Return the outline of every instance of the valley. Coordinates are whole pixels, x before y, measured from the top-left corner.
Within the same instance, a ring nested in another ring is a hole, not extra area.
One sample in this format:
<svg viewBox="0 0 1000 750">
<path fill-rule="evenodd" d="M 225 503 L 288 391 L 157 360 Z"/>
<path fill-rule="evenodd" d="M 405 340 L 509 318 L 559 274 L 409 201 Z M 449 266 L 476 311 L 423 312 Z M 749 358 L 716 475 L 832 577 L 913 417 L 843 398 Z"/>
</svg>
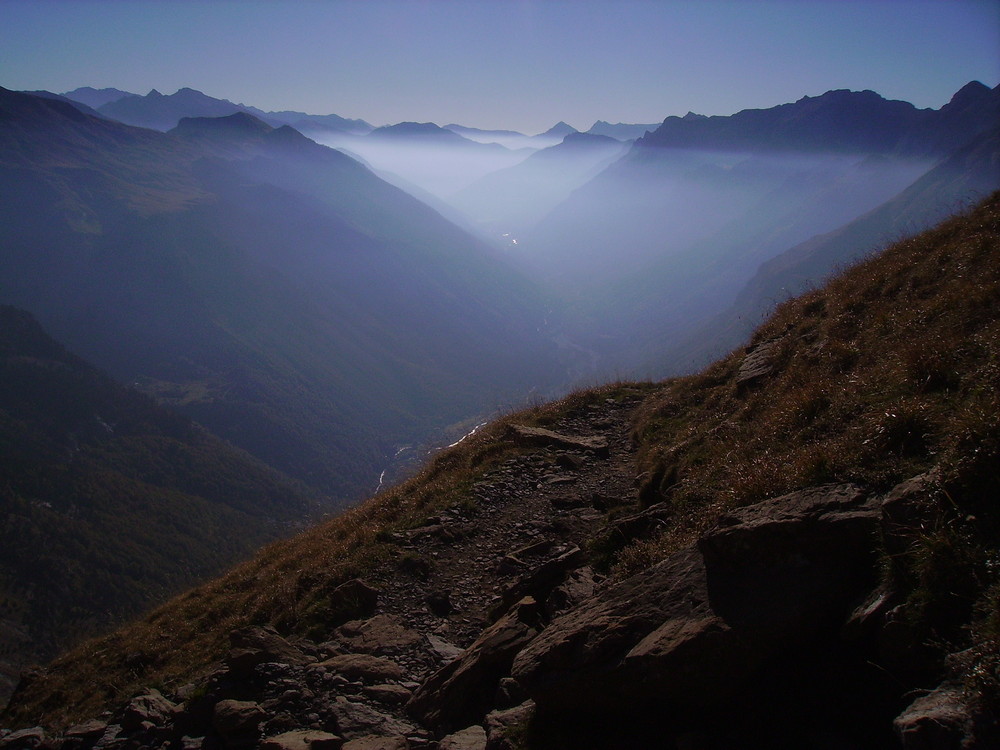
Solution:
<svg viewBox="0 0 1000 750">
<path fill-rule="evenodd" d="M 996 553 L 997 303 L 1000 88 L 971 81 L 936 110 L 863 91 L 838 90 L 728 116 L 667 117 L 658 125 L 599 122 L 582 132 L 562 122 L 539 134 L 409 121 L 380 126 L 338 115 L 266 110 L 184 88 L 170 95 L 84 87 L 61 94 L 0 89 L 0 432 L 4 450 L 0 490 L 0 695 L 13 697 L 0 722 L 0 749 L 425 748 L 732 747 L 805 746 L 882 747 L 923 731 L 915 690 L 940 698 L 956 716 L 946 735 L 988 747 L 995 735 Z M 833 730 L 809 714 L 813 703 L 858 720 Z M 238 729 L 219 713 L 249 711 Z M 754 696 L 758 685 L 782 697 L 776 704 Z M 804 718 L 783 721 L 781 700 Z"/>
</svg>

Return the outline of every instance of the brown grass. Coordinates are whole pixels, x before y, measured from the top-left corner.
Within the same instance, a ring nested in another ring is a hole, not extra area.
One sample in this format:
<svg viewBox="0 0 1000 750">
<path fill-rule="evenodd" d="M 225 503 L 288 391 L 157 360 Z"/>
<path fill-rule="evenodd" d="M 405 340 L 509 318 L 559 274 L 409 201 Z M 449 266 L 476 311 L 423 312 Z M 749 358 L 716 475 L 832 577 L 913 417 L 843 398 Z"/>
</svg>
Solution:
<svg viewBox="0 0 1000 750">
<path fill-rule="evenodd" d="M 229 648 L 228 633 L 246 625 L 274 624 L 284 634 L 315 634 L 316 620 L 322 620 L 324 600 L 334 587 L 354 577 L 369 575 L 394 553 L 383 540 L 393 531 L 421 525 L 428 515 L 447 507 L 474 502 L 470 490 L 478 477 L 521 449 L 505 436 L 510 422 L 544 427 L 608 398 L 635 398 L 653 386 L 618 383 L 573 394 L 562 400 L 501 417 L 458 445 L 435 456 L 417 476 L 380 494 L 337 517 L 291 539 L 272 544 L 224 576 L 177 597 L 142 618 L 105 637 L 90 640 L 53 663 L 42 677 L 24 688 L 3 717 L 4 726 L 44 725 L 55 729 L 97 714 L 104 708 L 131 697 L 146 686 L 177 687 L 211 671 Z"/>
</svg>

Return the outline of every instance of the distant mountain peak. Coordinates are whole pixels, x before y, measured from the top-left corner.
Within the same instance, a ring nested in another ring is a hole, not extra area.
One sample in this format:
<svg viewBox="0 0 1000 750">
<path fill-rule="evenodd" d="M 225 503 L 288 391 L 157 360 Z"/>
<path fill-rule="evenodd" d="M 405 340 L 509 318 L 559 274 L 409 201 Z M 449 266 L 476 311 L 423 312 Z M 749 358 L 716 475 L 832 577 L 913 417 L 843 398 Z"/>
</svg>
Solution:
<svg viewBox="0 0 1000 750">
<path fill-rule="evenodd" d="M 165 96 L 160 92 L 154 88 L 149 91 L 147 97 L 153 98 Z"/>
<path fill-rule="evenodd" d="M 580 132 L 563 121 L 560 121 L 552 127 L 540 135 L 545 136 L 565 136 L 573 133 Z"/>
<path fill-rule="evenodd" d="M 945 107 L 961 107 L 971 103 L 977 102 L 991 94 L 991 89 L 979 81 L 975 80 L 969 82 L 956 92 Z"/>
<path fill-rule="evenodd" d="M 255 137 L 271 132 L 274 128 L 253 115 L 241 111 L 230 115 L 219 117 L 182 117 L 171 133 L 184 136 L 194 134 L 233 137 Z"/>
</svg>

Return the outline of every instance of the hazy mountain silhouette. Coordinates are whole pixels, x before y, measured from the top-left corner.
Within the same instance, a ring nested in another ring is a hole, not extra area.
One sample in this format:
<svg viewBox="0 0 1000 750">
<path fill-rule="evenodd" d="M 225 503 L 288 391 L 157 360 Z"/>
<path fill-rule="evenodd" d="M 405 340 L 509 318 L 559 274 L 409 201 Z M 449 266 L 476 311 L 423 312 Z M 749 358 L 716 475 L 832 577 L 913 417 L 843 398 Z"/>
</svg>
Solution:
<svg viewBox="0 0 1000 750">
<path fill-rule="evenodd" d="M 607 136 L 622 141 L 634 140 L 642 137 L 648 132 L 654 131 L 659 127 L 660 123 L 647 124 L 632 124 L 620 123 L 612 124 L 605 121 L 597 120 L 590 129 L 586 132 L 590 134 Z"/>
<path fill-rule="evenodd" d="M 485 175 L 520 162 L 532 152 L 528 150 L 513 151 L 496 143 L 485 143 L 468 139 L 450 129 L 431 123 L 404 122 L 377 128 L 363 136 L 340 133 L 316 133 L 316 138 L 322 143 L 357 155 L 377 169 L 391 172 L 440 199 L 448 200 L 452 194 Z"/>
<path fill-rule="evenodd" d="M 78 88 L 71 91 L 65 92 L 62 95 L 70 99 L 88 106 L 95 109 L 126 97 L 137 96 L 137 94 L 113 88 L 107 88 L 97 89 L 88 86 Z"/>
<path fill-rule="evenodd" d="M 779 303 L 812 287 L 829 275 L 896 240 L 926 229 L 959 209 L 1000 188 L 1000 129 L 994 127 L 945 159 L 892 199 L 834 231 L 812 237 L 763 263 L 741 291 L 731 307 L 721 312 L 688 340 L 668 347 L 657 360 L 660 366 L 685 370 L 700 365 L 740 344 L 754 327 Z"/>
<path fill-rule="evenodd" d="M 0 230 L 4 244 L 0 299 L 28 308 L 63 341 L 125 382 L 135 382 L 265 461 L 343 500 L 372 487 L 397 444 L 426 438 L 431 427 L 443 427 L 560 380 L 552 348 L 539 331 L 545 307 L 531 285 L 504 266 L 491 249 L 345 155 L 316 144 L 289 127 L 273 129 L 245 115 L 187 122 L 165 135 L 88 117 L 66 104 L 0 90 Z"/>
<path fill-rule="evenodd" d="M 669 117 L 659 129 L 636 142 L 628 154 L 578 190 L 523 237 L 519 246 L 523 262 L 560 287 L 577 308 L 592 313 L 581 322 L 577 340 L 602 347 L 613 367 L 639 366 L 648 341 L 686 338 L 719 309 L 729 306 L 760 264 L 819 233 L 832 231 L 896 195 L 942 158 L 961 133 L 973 132 L 996 119 L 998 93 L 973 83 L 941 110 L 918 110 L 904 102 L 887 101 L 872 92 L 835 91 L 765 110 L 748 110 L 729 117 Z"/>
<path fill-rule="evenodd" d="M 183 88 L 170 95 L 164 95 L 154 89 L 144 96 L 129 94 L 96 106 L 101 114 L 127 124 L 164 131 L 172 129 L 185 117 L 220 117 L 240 112 L 245 112 L 255 116 L 274 126 L 289 124 L 308 131 L 363 134 L 371 130 L 372 126 L 362 120 L 353 120 L 334 115 L 316 115 L 295 111 L 264 112 L 258 108 L 212 97 L 191 88 Z M 101 91 L 116 91 L 111 88 Z"/>
<path fill-rule="evenodd" d="M 532 137 L 516 131 L 504 130 L 486 130 L 468 127 L 456 124 L 449 124 L 444 127 L 468 139 L 482 143 L 496 143 L 512 150 L 523 148 L 538 148 L 537 144 L 533 143 Z"/>
<path fill-rule="evenodd" d="M 561 143 L 536 152 L 517 165 L 488 174 L 451 198 L 451 203 L 472 218 L 501 232 L 518 236 L 542 218 L 571 193 L 624 153 L 625 147 L 621 142 L 609 137 L 575 132 L 565 136 Z"/>
</svg>

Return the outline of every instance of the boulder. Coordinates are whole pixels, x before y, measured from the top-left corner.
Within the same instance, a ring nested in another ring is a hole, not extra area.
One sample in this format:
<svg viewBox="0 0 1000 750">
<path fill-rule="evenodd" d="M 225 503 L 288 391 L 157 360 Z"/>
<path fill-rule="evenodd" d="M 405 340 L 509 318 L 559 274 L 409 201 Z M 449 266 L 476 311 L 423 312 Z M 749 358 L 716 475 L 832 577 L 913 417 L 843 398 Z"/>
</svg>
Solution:
<svg viewBox="0 0 1000 750">
<path fill-rule="evenodd" d="M 476 725 L 448 735 L 441 739 L 438 744 L 438 750 L 486 750 L 487 744 L 487 738 L 486 733 L 483 727 Z"/>
<path fill-rule="evenodd" d="M 12 732 L 4 737 L 0 738 L 0 747 L 4 750 L 30 750 L 38 747 L 43 744 L 46 738 L 45 732 L 42 727 L 33 727 Z"/>
<path fill-rule="evenodd" d="M 519 442 L 526 444 L 590 452 L 602 458 L 609 457 L 609 445 L 605 438 L 597 436 L 571 436 L 540 428 L 513 424 L 508 427 L 508 433 Z"/>
<path fill-rule="evenodd" d="M 397 621 L 386 615 L 377 615 L 369 619 L 350 621 L 336 630 L 335 637 L 352 652 L 379 655 L 400 653 L 419 643 L 422 639 L 420 634 L 403 626 Z"/>
<path fill-rule="evenodd" d="M 736 376 L 736 385 L 743 386 L 763 378 L 771 374 L 774 370 L 777 357 L 780 352 L 781 339 L 762 343 L 748 350 L 744 357 Z"/>
<path fill-rule="evenodd" d="M 394 662 L 387 658 L 373 656 L 366 654 L 345 654 L 332 657 L 316 665 L 343 675 L 353 680 L 358 679 L 371 683 L 389 680 L 399 680 L 403 678 L 402 669 Z"/>
<path fill-rule="evenodd" d="M 491 707 L 501 678 L 509 675 L 510 666 L 518 652 L 536 636 L 539 608 L 536 601 L 530 597 L 526 597 L 495 623 L 484 630 L 476 640 L 462 655 L 433 674 L 424 682 L 407 705 L 409 714 L 440 732 L 451 731 L 458 727 L 467 727 L 482 719 Z"/>
<path fill-rule="evenodd" d="M 336 735 L 327 732 L 312 730 L 297 730 L 288 732 L 272 737 L 264 739 L 259 746 L 260 750 L 341 750 L 344 744 L 344 740 Z"/>
<path fill-rule="evenodd" d="M 375 685 L 367 686 L 362 690 L 365 695 L 380 703 L 387 705 L 398 705 L 405 704 L 412 696 L 412 692 L 403 686 L 395 684 L 379 684 Z"/>
<path fill-rule="evenodd" d="M 97 719 L 92 719 L 79 724 L 70 726 L 65 732 L 65 736 L 69 738 L 90 739 L 96 739 L 102 736 L 108 728 L 108 723 Z"/>
<path fill-rule="evenodd" d="M 328 615 L 332 626 L 340 625 L 349 621 L 367 618 L 375 614 L 377 607 L 379 594 L 378 590 L 359 579 L 352 579 L 335 588 L 329 595 Z"/>
<path fill-rule="evenodd" d="M 786 659 L 805 644 L 837 633 L 856 600 L 872 588 L 875 570 L 874 542 L 880 509 L 860 489 L 846 484 L 813 488 L 733 511 L 693 546 L 682 550 L 646 571 L 604 589 L 559 617 L 516 656 L 511 673 L 543 712 L 579 717 L 599 715 L 607 721 L 649 720 L 650 715 L 681 727 L 693 716 L 717 709 L 736 693 L 744 690 L 757 669 L 771 660 Z"/>
<path fill-rule="evenodd" d="M 134 698 L 128 704 L 121 718 L 121 724 L 124 730 L 132 732 L 140 729 L 145 722 L 156 726 L 163 726 L 171 719 L 176 709 L 175 705 L 164 697 L 160 692 L 151 688 L 148 693 Z"/>
<path fill-rule="evenodd" d="M 334 717 L 339 733 L 348 740 L 373 735 L 383 737 L 404 737 L 416 730 L 414 726 L 394 716 L 376 710 L 364 704 L 351 701 L 343 696 L 339 696 L 330 705 L 330 712 Z"/>
<path fill-rule="evenodd" d="M 547 616 L 551 618 L 574 607 L 593 595 L 596 584 L 593 569 L 587 566 L 570 572 L 562 583 L 554 589 L 545 600 L 544 609 Z"/>
<path fill-rule="evenodd" d="M 544 601 L 551 591 L 562 582 L 568 571 L 580 565 L 585 557 L 583 551 L 575 545 L 554 547 L 554 556 L 522 573 L 518 578 L 501 593 L 499 603 L 491 609 L 491 619 L 495 619 L 507 611 L 516 602 L 529 596 L 538 601 Z M 519 561 L 523 556 L 514 555 Z"/>
<path fill-rule="evenodd" d="M 228 747 L 247 747 L 255 745 L 259 739 L 260 733 L 260 726 L 267 717 L 266 712 L 256 702 L 227 699 L 218 702 L 214 707 L 212 721 L 212 726 L 223 739 Z"/>
<path fill-rule="evenodd" d="M 962 743 L 967 734 L 966 729 L 971 723 L 970 711 L 964 699 L 962 684 L 950 682 L 943 684 L 933 691 L 914 700 L 893 722 L 893 727 L 905 750 L 958 750 L 966 746 Z"/>
<path fill-rule="evenodd" d="M 485 719 L 485 726 L 487 737 L 486 750 L 517 750 L 522 746 L 521 739 L 527 730 L 527 726 L 534 714 L 535 705 L 531 700 L 509 709 L 494 711 L 488 714 Z"/>
<path fill-rule="evenodd" d="M 298 665 L 307 663 L 310 659 L 298 648 L 279 635 L 275 629 L 269 626 L 261 627 L 252 626 L 232 631 L 230 635 L 231 649 L 225 661 L 232 675 L 240 679 L 251 679 L 257 665 L 265 663 L 278 663 Z"/>
</svg>

